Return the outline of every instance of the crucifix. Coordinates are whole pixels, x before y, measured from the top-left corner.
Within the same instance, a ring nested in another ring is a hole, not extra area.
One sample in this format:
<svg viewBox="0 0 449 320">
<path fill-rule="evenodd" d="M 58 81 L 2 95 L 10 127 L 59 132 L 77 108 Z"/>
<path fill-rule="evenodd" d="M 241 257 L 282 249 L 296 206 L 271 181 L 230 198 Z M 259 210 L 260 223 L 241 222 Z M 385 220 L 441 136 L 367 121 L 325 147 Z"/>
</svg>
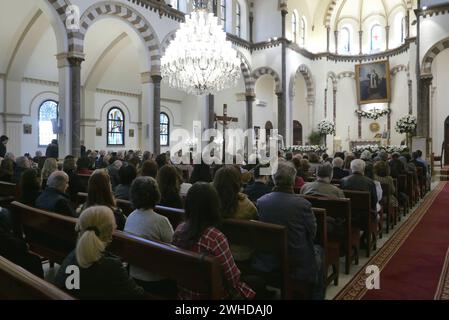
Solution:
<svg viewBox="0 0 449 320">
<path fill-rule="evenodd" d="M 216 126 L 216 130 L 217 128 L 217 124 L 219 123 L 223 125 L 223 161 L 225 158 L 226 136 L 226 129 L 228 129 L 228 125 L 233 122 L 238 122 L 238 118 L 232 117 L 228 117 L 227 108 L 227 104 L 224 104 L 223 109 L 223 116 L 215 116 Z"/>
</svg>

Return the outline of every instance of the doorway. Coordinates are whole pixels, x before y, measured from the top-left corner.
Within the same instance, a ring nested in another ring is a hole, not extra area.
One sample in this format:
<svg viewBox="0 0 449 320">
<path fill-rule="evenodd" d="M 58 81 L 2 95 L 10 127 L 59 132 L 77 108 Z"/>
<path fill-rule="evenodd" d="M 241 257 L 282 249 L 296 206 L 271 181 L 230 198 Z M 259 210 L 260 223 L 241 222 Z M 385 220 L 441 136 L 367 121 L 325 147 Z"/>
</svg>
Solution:
<svg viewBox="0 0 449 320">
<path fill-rule="evenodd" d="M 295 120 L 293 122 L 293 145 L 297 145 L 299 146 L 303 145 L 303 127 L 301 123 L 299 121 Z"/>
</svg>

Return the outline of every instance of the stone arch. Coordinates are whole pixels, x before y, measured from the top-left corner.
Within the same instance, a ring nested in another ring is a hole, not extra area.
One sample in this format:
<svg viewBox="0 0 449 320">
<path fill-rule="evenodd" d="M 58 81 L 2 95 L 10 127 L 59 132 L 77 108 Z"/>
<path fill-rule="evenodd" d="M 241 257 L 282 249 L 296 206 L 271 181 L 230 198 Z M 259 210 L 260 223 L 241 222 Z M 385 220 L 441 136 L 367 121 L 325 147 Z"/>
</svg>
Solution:
<svg viewBox="0 0 449 320">
<path fill-rule="evenodd" d="M 308 66 L 307 66 L 303 64 L 299 66 L 296 72 L 292 76 L 290 82 L 290 98 L 293 99 L 295 95 L 295 89 L 296 79 L 299 75 L 303 76 L 306 84 L 307 90 L 307 100 L 309 104 L 314 104 L 315 100 L 315 86 L 313 78 L 311 71 Z"/>
<path fill-rule="evenodd" d="M 124 4 L 116 2 L 107 2 L 103 1 L 95 4 L 88 8 L 83 14 L 80 20 L 80 30 L 69 39 L 69 49 L 70 51 L 82 53 L 84 50 L 84 38 L 89 28 L 102 16 L 106 15 L 116 17 L 123 21 L 127 22 L 139 35 L 144 43 L 145 47 L 148 52 L 151 63 L 151 73 L 159 75 L 160 73 L 160 50 L 159 41 L 150 23 L 139 13 L 130 7 Z"/>
<path fill-rule="evenodd" d="M 275 84 L 275 89 L 276 93 L 278 93 L 282 92 L 281 80 L 279 76 L 276 71 L 269 67 L 260 67 L 252 72 L 252 77 L 254 81 L 254 86 L 259 78 L 264 75 L 270 75 L 274 78 Z"/>
<path fill-rule="evenodd" d="M 177 30 L 172 30 L 174 31 L 169 32 L 164 38 L 161 43 L 160 49 L 161 51 L 161 56 L 163 56 L 168 47 L 171 42 L 175 39 Z"/>
<path fill-rule="evenodd" d="M 438 54 L 445 50 L 449 48 L 449 37 L 446 38 L 438 42 L 429 49 L 424 56 L 421 66 L 421 74 L 424 75 L 431 75 L 432 73 L 432 66 L 433 62 Z"/>
<path fill-rule="evenodd" d="M 246 58 L 241 52 L 237 50 L 237 57 L 239 58 L 241 62 L 240 66 L 245 86 L 246 94 L 249 95 L 254 95 L 255 87 L 255 81 L 252 76 L 252 71 L 251 66 Z"/>
<path fill-rule="evenodd" d="M 336 90 L 337 88 L 338 81 L 337 79 L 337 75 L 333 72 L 328 72 L 327 79 L 328 80 L 330 79 L 332 81 L 333 89 Z"/>
</svg>

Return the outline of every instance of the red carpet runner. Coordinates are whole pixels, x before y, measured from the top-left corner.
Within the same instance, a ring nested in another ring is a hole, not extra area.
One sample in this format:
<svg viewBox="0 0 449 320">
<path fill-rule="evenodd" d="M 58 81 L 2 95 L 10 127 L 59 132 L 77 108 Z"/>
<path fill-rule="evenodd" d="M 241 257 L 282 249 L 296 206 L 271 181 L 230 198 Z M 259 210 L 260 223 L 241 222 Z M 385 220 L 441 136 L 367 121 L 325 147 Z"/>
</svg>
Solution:
<svg viewBox="0 0 449 320">
<path fill-rule="evenodd" d="M 371 300 L 425 300 L 449 298 L 449 260 L 447 256 L 449 245 L 449 183 L 440 183 L 437 188 L 430 193 L 411 216 L 395 233 L 388 241 L 334 299 L 341 300 L 366 299 Z M 367 265 L 377 265 L 380 270 L 380 290 L 367 290 L 365 284 L 367 276 L 365 272 Z"/>
</svg>

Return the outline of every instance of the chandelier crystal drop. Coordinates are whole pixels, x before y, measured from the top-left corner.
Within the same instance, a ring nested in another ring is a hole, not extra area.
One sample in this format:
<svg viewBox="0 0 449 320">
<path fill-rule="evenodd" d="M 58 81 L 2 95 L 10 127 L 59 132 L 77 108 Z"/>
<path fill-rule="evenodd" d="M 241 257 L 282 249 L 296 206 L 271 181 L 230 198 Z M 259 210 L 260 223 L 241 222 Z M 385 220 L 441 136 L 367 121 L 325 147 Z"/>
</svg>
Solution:
<svg viewBox="0 0 449 320">
<path fill-rule="evenodd" d="M 196 10 L 186 17 L 186 21 L 180 25 L 180 29 L 176 33 L 175 39 L 169 45 L 164 56 L 161 60 L 161 70 L 163 81 L 169 84 L 170 87 L 177 88 L 192 94 L 199 96 L 209 94 L 213 94 L 236 85 L 237 81 L 240 77 L 240 61 L 237 56 L 237 52 L 232 47 L 232 43 L 226 40 L 226 34 L 215 16 L 202 6 L 198 6 Z"/>
</svg>

